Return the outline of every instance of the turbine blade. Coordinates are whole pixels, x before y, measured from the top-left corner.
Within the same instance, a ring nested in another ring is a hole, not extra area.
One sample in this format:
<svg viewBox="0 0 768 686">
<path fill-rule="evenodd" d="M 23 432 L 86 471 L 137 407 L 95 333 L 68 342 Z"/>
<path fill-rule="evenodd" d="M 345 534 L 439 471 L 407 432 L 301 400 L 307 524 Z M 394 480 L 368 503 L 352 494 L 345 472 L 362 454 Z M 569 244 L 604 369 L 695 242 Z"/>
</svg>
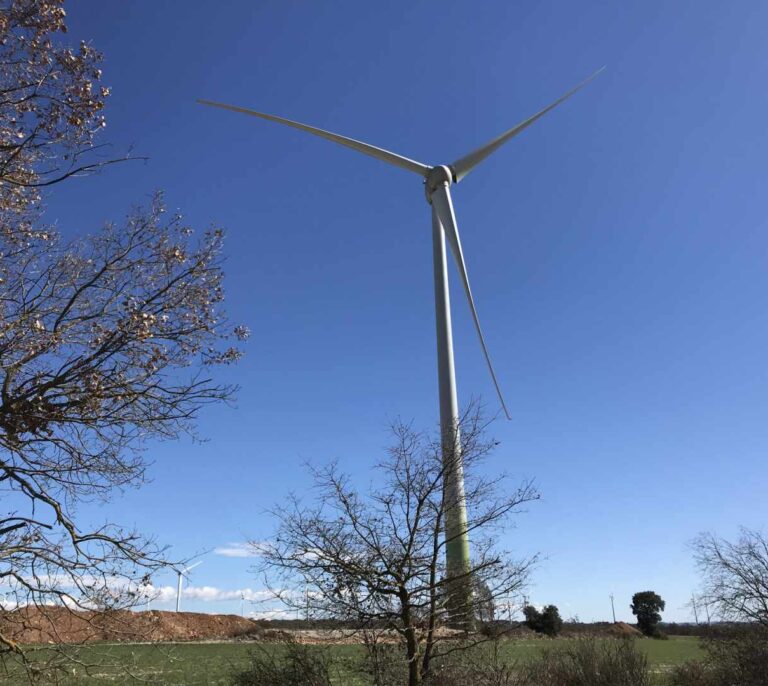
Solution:
<svg viewBox="0 0 768 686">
<path fill-rule="evenodd" d="M 431 168 L 421 163 L 380 148 L 343 136 L 321 129 L 280 117 L 259 112 L 246 108 L 205 100 L 197 100 L 198 103 L 246 114 L 289 126 L 318 136 L 415 173 L 425 177 Z"/>
<path fill-rule="evenodd" d="M 586 85 L 606 68 L 602 67 L 578 85 L 554 102 L 532 116 L 503 133 L 488 143 L 456 161 L 450 165 L 457 183 L 468 174 L 481 162 L 510 139 L 514 137 L 547 113 L 566 100 Z"/>
<path fill-rule="evenodd" d="M 498 382 L 481 328 L 468 277 L 450 193 L 448 186 L 443 184 L 438 186 L 431 196 L 431 202 L 443 227 L 448 242 L 455 259 L 472 315 L 474 323 L 489 370 L 498 396 L 507 419 L 511 419 Z"/>
</svg>

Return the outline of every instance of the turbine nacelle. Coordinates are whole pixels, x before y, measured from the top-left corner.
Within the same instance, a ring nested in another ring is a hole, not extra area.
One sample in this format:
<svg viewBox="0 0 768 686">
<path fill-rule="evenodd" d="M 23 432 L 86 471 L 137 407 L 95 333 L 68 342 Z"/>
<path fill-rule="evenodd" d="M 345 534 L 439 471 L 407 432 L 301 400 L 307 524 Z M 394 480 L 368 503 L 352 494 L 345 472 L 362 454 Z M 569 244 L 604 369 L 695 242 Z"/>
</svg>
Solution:
<svg viewBox="0 0 768 686">
<path fill-rule="evenodd" d="M 455 180 L 455 176 L 452 169 L 448 166 L 444 165 L 438 165 L 429 170 L 425 178 L 425 190 L 427 202 L 431 204 L 431 196 L 438 188 L 450 186 Z"/>
</svg>

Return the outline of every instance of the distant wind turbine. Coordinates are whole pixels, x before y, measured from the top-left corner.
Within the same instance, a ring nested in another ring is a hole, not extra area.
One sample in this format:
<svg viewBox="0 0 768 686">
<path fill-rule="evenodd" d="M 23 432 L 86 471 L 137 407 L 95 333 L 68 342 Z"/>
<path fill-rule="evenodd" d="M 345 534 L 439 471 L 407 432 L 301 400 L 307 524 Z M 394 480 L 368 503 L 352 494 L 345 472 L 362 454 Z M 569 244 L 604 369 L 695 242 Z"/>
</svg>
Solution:
<svg viewBox="0 0 768 686">
<path fill-rule="evenodd" d="M 427 200 L 432 208 L 433 247 L 439 393 L 444 478 L 445 541 L 447 578 L 456 580 L 448 594 L 452 608 L 467 608 L 471 599 L 471 585 L 468 580 L 470 565 L 458 408 L 453 352 L 449 290 L 445 245 L 446 239 L 455 260 L 489 372 L 505 415 L 510 418 L 481 328 L 468 277 L 449 186 L 461 181 L 479 164 L 504 144 L 574 94 L 601 72 L 602 68 L 551 104 L 472 152 L 448 165 L 431 166 L 363 142 L 295 121 L 237 106 L 199 99 L 199 103 L 254 116 L 301 130 L 326 139 L 419 175 L 423 180 Z M 456 609 L 452 614 L 462 623 L 461 615 L 465 610 Z"/>
<path fill-rule="evenodd" d="M 178 576 L 177 596 L 176 603 L 176 612 L 180 612 L 180 601 L 182 592 L 182 588 L 183 576 L 196 567 L 202 564 L 202 560 L 193 564 L 182 570 L 177 570 Z"/>
</svg>

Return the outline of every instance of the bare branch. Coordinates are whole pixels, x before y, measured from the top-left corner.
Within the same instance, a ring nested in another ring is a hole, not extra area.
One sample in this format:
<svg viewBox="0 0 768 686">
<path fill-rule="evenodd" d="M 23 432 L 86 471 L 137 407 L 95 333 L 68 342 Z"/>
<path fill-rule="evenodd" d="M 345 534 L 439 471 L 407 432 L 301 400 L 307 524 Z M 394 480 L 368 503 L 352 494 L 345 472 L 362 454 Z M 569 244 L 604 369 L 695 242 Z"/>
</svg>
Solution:
<svg viewBox="0 0 768 686">
<path fill-rule="evenodd" d="M 742 528 L 738 541 L 732 542 L 719 538 L 711 533 L 703 533 L 692 543 L 695 559 L 704 579 L 703 600 L 721 619 L 756 622 L 768 628 L 768 541 L 762 532 Z"/>
</svg>

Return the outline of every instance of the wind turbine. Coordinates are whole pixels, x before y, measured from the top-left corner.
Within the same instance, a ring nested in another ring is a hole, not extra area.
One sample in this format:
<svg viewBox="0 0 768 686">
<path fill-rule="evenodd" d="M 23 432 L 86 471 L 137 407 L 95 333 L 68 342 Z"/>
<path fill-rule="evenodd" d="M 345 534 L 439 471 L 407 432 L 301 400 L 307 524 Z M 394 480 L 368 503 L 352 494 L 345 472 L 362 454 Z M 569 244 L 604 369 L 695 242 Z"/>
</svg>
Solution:
<svg viewBox="0 0 768 686">
<path fill-rule="evenodd" d="M 510 418 L 483 335 L 469 281 L 449 186 L 459 183 L 484 160 L 504 144 L 578 91 L 601 72 L 602 68 L 564 95 L 546 107 L 477 149 L 448 165 L 431 166 L 360 141 L 295 121 L 237 106 L 206 100 L 197 100 L 202 104 L 250 115 L 298 129 L 334 142 L 416 174 L 421 177 L 424 184 L 427 202 L 431 205 L 432 221 L 439 397 L 444 475 L 443 501 L 445 513 L 446 574 L 450 585 L 448 590 L 449 612 L 461 623 L 467 624 L 471 599 L 470 566 L 459 421 L 453 350 L 448 276 L 445 244 L 447 240 L 455 261 L 490 375 L 505 415 Z"/>
<path fill-rule="evenodd" d="M 193 564 L 182 570 L 177 570 L 178 576 L 177 596 L 176 603 L 176 612 L 178 613 L 180 610 L 180 602 L 182 591 L 182 587 L 183 575 L 187 573 L 196 567 L 202 564 L 202 560 Z"/>
</svg>

